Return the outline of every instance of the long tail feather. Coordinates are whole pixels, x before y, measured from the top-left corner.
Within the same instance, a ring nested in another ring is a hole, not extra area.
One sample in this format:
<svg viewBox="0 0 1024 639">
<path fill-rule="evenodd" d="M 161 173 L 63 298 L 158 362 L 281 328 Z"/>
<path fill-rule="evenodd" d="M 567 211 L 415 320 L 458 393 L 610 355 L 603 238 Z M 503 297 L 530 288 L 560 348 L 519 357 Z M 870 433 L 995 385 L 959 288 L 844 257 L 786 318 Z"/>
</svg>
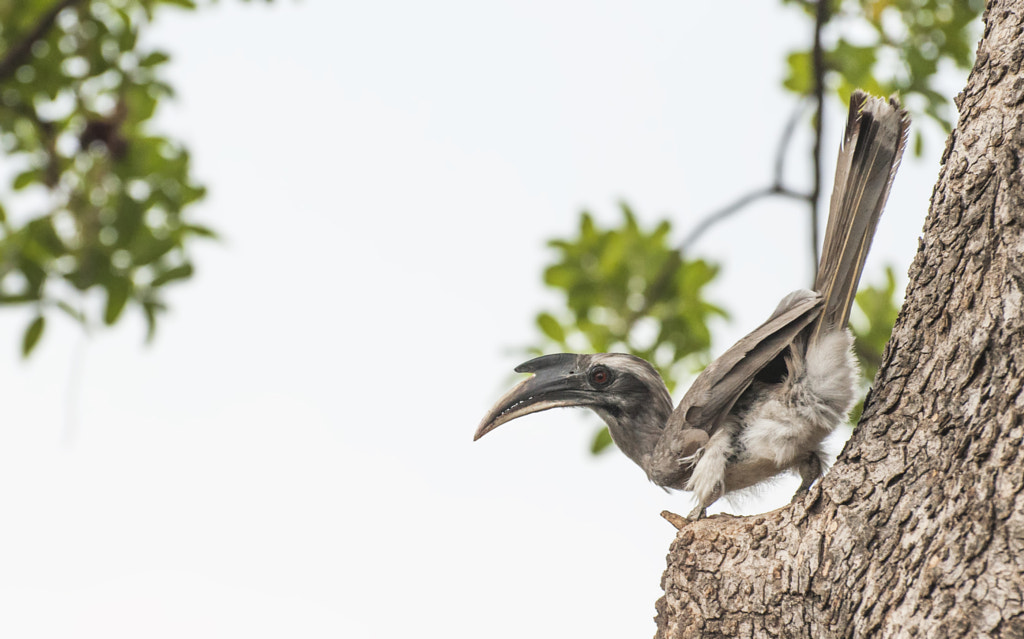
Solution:
<svg viewBox="0 0 1024 639">
<path fill-rule="evenodd" d="M 886 100 L 869 96 L 858 89 L 851 97 L 849 116 L 842 146 L 840 150 L 821 260 L 814 288 L 824 297 L 824 308 L 812 332 L 812 341 L 829 331 L 845 328 L 868 251 L 906 144 L 910 120 L 895 97 Z"/>
</svg>

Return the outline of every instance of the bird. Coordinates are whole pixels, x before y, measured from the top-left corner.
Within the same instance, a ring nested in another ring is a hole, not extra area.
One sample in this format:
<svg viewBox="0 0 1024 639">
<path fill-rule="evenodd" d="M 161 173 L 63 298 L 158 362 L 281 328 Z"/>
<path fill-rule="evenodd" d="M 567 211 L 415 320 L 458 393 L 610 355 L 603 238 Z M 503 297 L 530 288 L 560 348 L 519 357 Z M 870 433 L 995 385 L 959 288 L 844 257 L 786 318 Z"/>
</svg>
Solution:
<svg viewBox="0 0 1024 639">
<path fill-rule="evenodd" d="M 560 407 L 588 407 L 607 424 L 612 440 L 625 455 L 644 470 L 649 480 L 663 488 L 690 491 L 697 501 L 689 520 L 706 517 L 706 508 L 725 495 L 748 488 L 787 472 L 796 473 L 802 481 L 793 500 L 808 490 L 827 468 L 823 440 L 845 420 L 857 397 L 859 368 L 852 350 L 853 340 L 847 324 L 865 260 L 906 145 L 911 120 L 895 95 L 886 100 L 855 89 L 851 96 L 849 113 L 840 149 L 820 262 L 812 289 L 798 289 L 782 299 L 767 320 L 710 363 L 695 379 L 675 409 L 668 388 L 652 364 L 626 353 L 573 354 L 561 353 L 539 356 L 520 365 L 514 371 L 532 375 L 501 396 L 481 421 L 474 435 L 474 442 L 506 422 L 537 412 Z"/>
</svg>

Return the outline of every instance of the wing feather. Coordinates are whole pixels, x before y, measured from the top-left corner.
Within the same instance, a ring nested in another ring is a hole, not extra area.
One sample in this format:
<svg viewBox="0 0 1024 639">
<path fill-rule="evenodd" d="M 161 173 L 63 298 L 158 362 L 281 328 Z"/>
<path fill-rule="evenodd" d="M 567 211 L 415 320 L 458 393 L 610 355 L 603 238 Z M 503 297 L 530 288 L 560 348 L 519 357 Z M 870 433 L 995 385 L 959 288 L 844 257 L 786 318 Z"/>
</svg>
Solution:
<svg viewBox="0 0 1024 639">
<path fill-rule="evenodd" d="M 787 296 L 768 320 L 738 342 L 713 362 L 698 376 L 668 420 L 663 437 L 687 428 L 698 428 L 712 434 L 758 373 L 770 363 L 808 326 L 819 316 L 823 301 L 821 295 L 804 289 Z"/>
</svg>

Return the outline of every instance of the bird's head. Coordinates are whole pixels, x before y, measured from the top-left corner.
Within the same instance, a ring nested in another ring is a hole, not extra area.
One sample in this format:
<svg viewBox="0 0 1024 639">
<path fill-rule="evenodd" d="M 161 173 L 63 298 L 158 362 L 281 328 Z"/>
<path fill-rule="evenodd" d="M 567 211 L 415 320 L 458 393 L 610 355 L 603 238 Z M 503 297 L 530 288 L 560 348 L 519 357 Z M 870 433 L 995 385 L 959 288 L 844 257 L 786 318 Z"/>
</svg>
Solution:
<svg viewBox="0 0 1024 639">
<path fill-rule="evenodd" d="M 539 357 L 523 363 L 514 370 L 520 373 L 532 373 L 531 377 L 521 382 L 498 400 L 481 422 L 474 436 L 474 441 L 508 421 L 533 413 L 559 407 L 587 407 L 598 413 L 609 426 L 614 441 L 632 458 L 643 453 L 644 442 L 652 437 L 655 442 L 672 409 L 671 398 L 663 381 L 655 369 L 641 358 L 621 353 L 556 354 Z"/>
</svg>

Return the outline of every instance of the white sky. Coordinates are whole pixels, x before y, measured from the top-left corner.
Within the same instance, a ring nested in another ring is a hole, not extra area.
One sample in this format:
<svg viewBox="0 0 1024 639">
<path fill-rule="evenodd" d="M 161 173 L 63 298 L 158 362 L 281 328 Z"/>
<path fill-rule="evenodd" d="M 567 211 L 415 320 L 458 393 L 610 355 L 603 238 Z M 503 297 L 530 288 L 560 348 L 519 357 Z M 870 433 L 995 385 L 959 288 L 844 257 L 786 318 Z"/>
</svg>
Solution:
<svg viewBox="0 0 1024 639">
<path fill-rule="evenodd" d="M 686 494 L 666 495 L 618 452 L 594 459 L 585 450 L 598 419 L 584 412 L 552 411 L 515 422 L 473 444 L 475 424 L 511 381 L 518 348 L 534 340 L 533 314 L 559 300 L 539 285 L 547 238 L 573 233 L 582 206 L 611 221 L 622 197 L 648 222 L 670 214 L 678 239 L 705 213 L 768 181 L 777 138 L 792 102 L 779 88 L 784 52 L 807 39 L 805 20 L 775 3 L 748 3 L 725 18 L 714 2 L 307 2 L 223 3 L 193 15 L 166 11 L 148 40 L 174 52 L 168 74 L 180 97 L 158 118 L 162 128 L 190 145 L 197 174 L 212 190 L 193 214 L 227 238 L 197 250 L 198 276 L 169 296 L 173 309 L 148 349 L 139 317 L 85 340 L 70 323 L 51 322 L 37 353 L 25 364 L 16 357 L 25 315 L 0 315 L 0 383 L 5 390 L 0 447 L 0 637 L 313 637 L 650 636 L 665 556 L 675 531 L 657 513 L 690 510 Z M 765 202 L 704 237 L 698 249 L 727 266 L 714 295 L 736 318 L 719 332 L 717 351 L 761 321 L 781 296 L 809 280 L 803 210 L 787 202 Z M 895 186 L 866 275 L 875 280 L 887 260 L 904 272 L 913 254 L 936 170 L 942 136 L 932 136 L 927 159 L 908 162 Z M 735 513 L 765 510 L 787 502 L 793 484 L 787 483 Z M 828 155 L 833 158 L 843 113 L 832 105 Z"/>
</svg>

